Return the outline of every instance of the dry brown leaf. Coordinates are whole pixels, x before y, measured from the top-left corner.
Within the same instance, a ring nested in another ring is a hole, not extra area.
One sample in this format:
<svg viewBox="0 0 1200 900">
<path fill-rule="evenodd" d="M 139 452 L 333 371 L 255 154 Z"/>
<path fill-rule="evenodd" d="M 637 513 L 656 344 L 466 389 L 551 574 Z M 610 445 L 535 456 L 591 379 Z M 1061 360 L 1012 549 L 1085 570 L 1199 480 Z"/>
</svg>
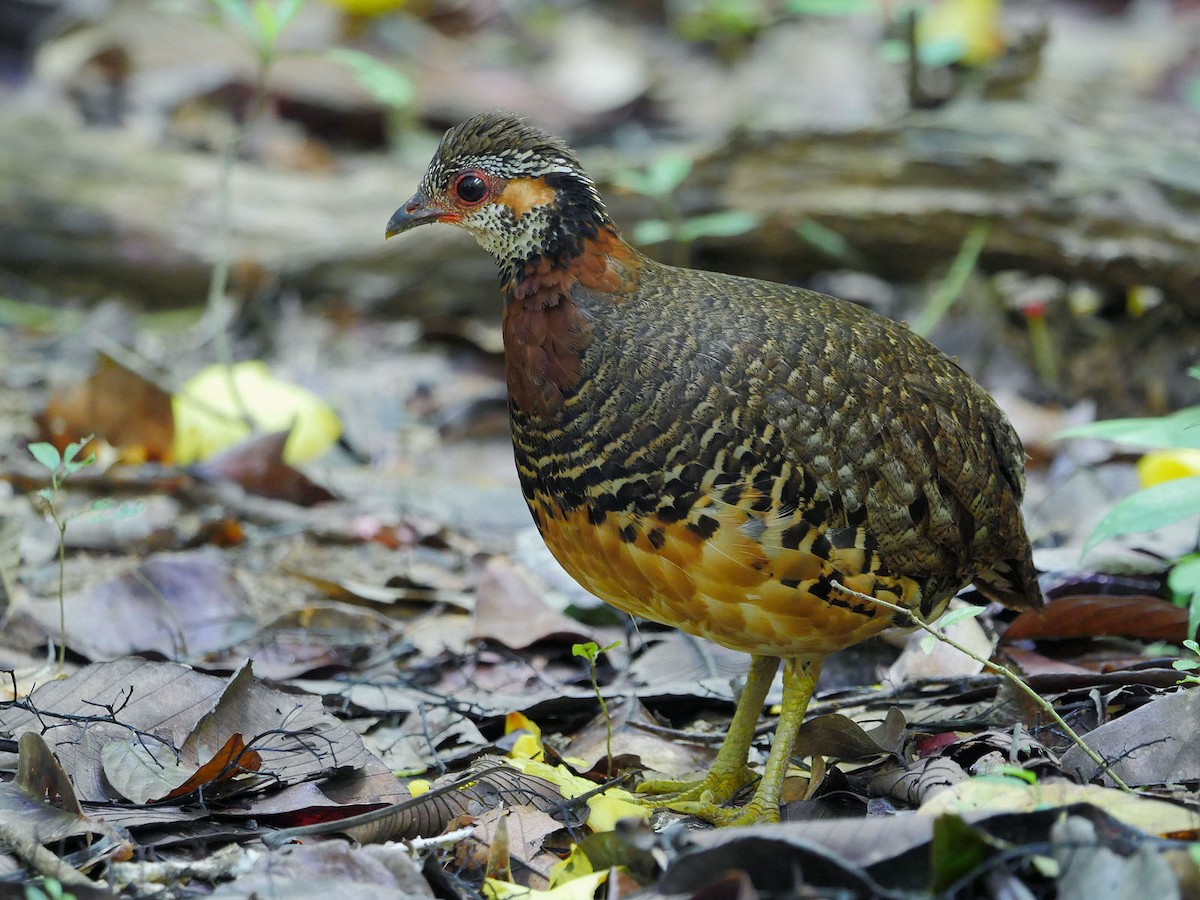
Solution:
<svg viewBox="0 0 1200 900">
<path fill-rule="evenodd" d="M 103 746 L 102 755 L 105 776 L 112 787 L 132 802 L 142 804 L 181 799 L 202 789 L 208 795 L 219 793 L 222 785 L 238 787 L 230 782 L 250 772 L 257 772 L 261 765 L 261 756 L 252 749 L 247 749 L 242 735 L 234 733 L 212 757 L 197 764 L 188 761 L 184 755 L 163 744 L 136 738 L 126 741 L 113 741 Z"/>
<path fill-rule="evenodd" d="M 39 438 L 54 444 L 61 452 L 71 442 L 92 435 L 101 438 L 120 451 L 122 461 L 136 463 L 149 461 L 170 462 L 174 431 L 171 394 L 101 352 L 92 374 L 83 382 L 70 389 L 56 393 L 36 420 L 40 429 Z"/>
<path fill-rule="evenodd" d="M 552 609 L 542 601 L 542 592 L 531 582 L 530 578 L 503 557 L 493 557 L 487 562 L 476 589 L 476 604 L 474 612 L 474 634 L 477 639 L 497 641 L 513 649 L 524 649 L 540 641 L 555 639 L 567 643 L 588 641 L 593 639 L 584 625 Z"/>
<path fill-rule="evenodd" d="M 108 857 L 121 851 L 126 842 L 117 835 L 112 824 L 102 818 L 94 819 L 84 814 L 68 776 L 40 734 L 29 731 L 22 734 L 18 742 L 17 776 L 11 781 L 0 783 L 0 829 L 3 833 L 3 843 L 11 846 L 22 845 L 28 853 L 37 853 L 41 845 L 56 843 L 77 835 L 92 834 L 106 835 L 108 848 L 100 854 Z"/>
<path fill-rule="evenodd" d="M 214 481 L 227 481 L 238 485 L 248 493 L 289 502 L 306 507 L 335 500 L 336 495 L 312 481 L 303 473 L 285 462 L 283 454 L 290 432 L 282 431 L 253 436 L 190 468 L 197 476 Z"/>
<path fill-rule="evenodd" d="M 489 856 L 502 823 L 507 836 L 510 859 L 515 862 L 514 878 L 507 879 L 539 891 L 548 887 L 552 868 L 562 861 L 559 856 L 543 848 L 546 837 L 564 830 L 563 822 L 534 807 L 517 805 L 485 811 L 475 817 L 475 830 L 463 843 L 477 843 L 488 849 Z"/>
<path fill-rule="evenodd" d="M 100 802 L 118 799 L 105 777 L 100 763 L 105 745 L 127 741 L 141 733 L 144 740 L 170 744 L 191 762 L 208 755 L 203 748 L 222 747 L 233 733 L 247 735 L 246 744 L 263 756 L 263 776 L 270 775 L 270 783 L 284 785 L 361 767 L 373 758 L 349 728 L 326 713 L 318 697 L 270 688 L 255 679 L 248 665 L 229 683 L 173 663 L 159 663 L 130 658 L 87 666 L 66 679 L 48 682 L 34 690 L 28 699 L 29 709 L 7 710 L 4 725 L 15 734 L 46 729 L 47 740 L 70 777 L 81 800 Z"/>
<path fill-rule="evenodd" d="M 633 756 L 647 769 L 671 777 L 687 776 L 706 771 L 715 759 L 715 746 L 704 746 L 659 735 L 638 726 L 658 724 L 650 713 L 638 700 L 619 700 L 609 702 L 608 707 L 612 731 L 612 750 L 614 757 Z M 604 715 L 598 715 L 576 733 L 564 751 L 562 756 L 582 759 L 584 770 L 605 771 L 608 731 Z"/>
<path fill-rule="evenodd" d="M 327 900 L 340 897 L 379 900 L 433 900 L 432 890 L 406 849 L 402 846 L 380 847 L 355 847 L 344 841 L 332 840 L 274 850 L 260 858 L 250 872 L 218 888 L 209 895 L 214 900 L 245 900 L 252 897 L 285 897 L 289 900 Z"/>
<path fill-rule="evenodd" d="M 118 577 L 98 583 L 66 598 L 67 644 L 70 649 L 90 658 L 113 658 L 139 652 L 155 652 L 169 659 L 192 660 L 238 644 L 258 628 L 249 610 L 249 599 L 219 551 L 204 549 L 152 556 Z M 57 600 L 32 601 L 26 609 L 50 635 L 58 636 L 59 613 Z"/>
<path fill-rule="evenodd" d="M 968 775 L 958 763 L 945 757 L 932 757 L 889 767 L 875 776 L 869 783 L 868 789 L 872 795 L 886 797 L 915 807 L 938 792 L 967 779 Z"/>
<path fill-rule="evenodd" d="M 905 718 L 898 708 L 892 707 L 883 723 L 869 733 L 856 722 L 840 714 L 831 714 L 817 717 L 805 722 L 797 737 L 795 755 L 800 757 L 825 756 L 843 760 L 854 761 L 869 759 L 898 752 L 903 741 Z"/>
<path fill-rule="evenodd" d="M 1187 638 L 1187 610 L 1153 596 L 1125 596 L 1079 595 L 1059 598 L 1048 603 L 1041 611 L 1024 611 L 1010 624 L 1004 635 L 1006 641 L 1030 639 L 1058 639 L 1100 636 L 1123 636 L 1152 640 L 1181 641 Z"/>
<path fill-rule="evenodd" d="M 1092 730 L 1084 737 L 1089 746 L 1107 760 L 1123 781 L 1132 786 L 1200 782 L 1200 689 L 1190 688 L 1160 697 Z M 1080 775 L 1087 781 L 1101 776 L 1107 784 L 1112 782 L 1079 747 L 1073 746 L 1062 755 L 1062 766 L 1066 772 Z"/>
</svg>

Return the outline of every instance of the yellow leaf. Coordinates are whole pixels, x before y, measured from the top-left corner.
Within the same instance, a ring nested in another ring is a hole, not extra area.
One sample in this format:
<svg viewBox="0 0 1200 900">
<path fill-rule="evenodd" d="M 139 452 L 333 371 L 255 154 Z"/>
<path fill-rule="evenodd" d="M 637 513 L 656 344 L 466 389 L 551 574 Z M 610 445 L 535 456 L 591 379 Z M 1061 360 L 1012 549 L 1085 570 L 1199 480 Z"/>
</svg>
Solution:
<svg viewBox="0 0 1200 900">
<path fill-rule="evenodd" d="M 949 812 L 961 814 L 978 810 L 999 811 L 1027 811 L 1086 803 L 1096 806 L 1126 824 L 1152 834 L 1164 835 L 1200 830 L 1200 814 L 1171 803 L 1096 785 L 1080 785 L 1064 780 L 1045 780 L 1032 784 L 1013 778 L 982 776 L 952 786 L 937 793 L 918 810 L 921 814 L 934 816 Z"/>
<path fill-rule="evenodd" d="M 923 47 L 938 44 L 957 47 L 959 55 L 957 61 L 968 66 L 982 66 L 999 57 L 1004 51 L 1004 43 L 999 24 L 1000 13 L 999 0 L 941 0 L 922 16 L 918 24 L 918 41 Z"/>
<path fill-rule="evenodd" d="M 485 879 L 482 892 L 490 900 L 505 900 L 512 897 L 530 898 L 528 900 L 592 900 L 598 887 L 606 882 L 608 870 L 582 876 L 565 884 L 547 891 L 532 890 L 527 887 L 493 879 Z"/>
<path fill-rule="evenodd" d="M 544 747 L 541 740 L 541 729 L 537 724 L 520 712 L 511 712 L 506 715 L 505 728 L 505 735 L 520 731 L 527 732 L 519 736 L 509 753 L 510 757 L 519 759 L 540 760 L 544 759 Z"/>
<path fill-rule="evenodd" d="M 1151 451 L 1145 454 L 1138 460 L 1136 467 L 1141 487 L 1145 488 L 1177 479 L 1200 475 L 1200 449 L 1188 448 L 1178 448 Z"/>
<path fill-rule="evenodd" d="M 629 818 L 648 819 L 650 810 L 639 803 L 629 791 L 614 787 L 588 799 L 589 813 L 587 824 L 594 832 L 611 831 L 619 820 Z M 563 765 L 554 766 L 530 759 L 512 758 L 509 763 L 524 773 L 544 779 L 558 786 L 564 797 L 570 799 L 595 790 L 596 785 L 587 779 L 574 775 Z"/>
<path fill-rule="evenodd" d="M 329 5 L 339 8 L 344 12 L 353 15 L 367 17 L 377 16 L 403 8 L 408 0 L 325 0 Z"/>
<path fill-rule="evenodd" d="M 544 748 L 540 739 L 530 734 L 522 734 L 515 742 L 509 754 L 511 758 L 518 759 L 541 760 L 545 758 Z"/>
<path fill-rule="evenodd" d="M 553 889 L 583 876 L 593 873 L 594 868 L 590 859 L 578 844 L 573 844 L 568 856 L 551 867 L 549 875 L 549 887 Z"/>
<path fill-rule="evenodd" d="M 341 423 L 331 408 L 312 391 L 272 377 L 266 364 L 260 361 L 246 361 L 232 366 L 232 381 L 236 385 L 237 397 L 232 393 L 230 372 L 222 365 L 210 366 L 191 378 L 171 400 L 175 425 L 173 455 L 177 463 L 184 465 L 207 458 L 246 438 L 251 430 L 244 419 L 247 415 L 264 432 L 292 430 L 284 451 L 285 462 L 292 463 L 315 459 L 328 450 L 341 434 Z"/>
<path fill-rule="evenodd" d="M 417 797 L 428 792 L 431 788 L 431 782 L 425 779 L 411 779 L 406 785 L 410 793 L 410 797 Z"/>
<path fill-rule="evenodd" d="M 624 819 L 634 818 L 644 820 L 648 818 L 650 810 L 637 802 L 629 792 L 614 788 L 587 800 L 590 809 L 587 825 L 595 832 L 604 832 L 614 830 L 618 822 Z"/>
<path fill-rule="evenodd" d="M 523 730 L 528 732 L 535 737 L 540 739 L 541 735 L 541 729 L 535 722 L 524 715 L 523 713 L 514 711 L 507 714 L 505 721 L 505 734 L 510 734 L 519 730 Z"/>
</svg>

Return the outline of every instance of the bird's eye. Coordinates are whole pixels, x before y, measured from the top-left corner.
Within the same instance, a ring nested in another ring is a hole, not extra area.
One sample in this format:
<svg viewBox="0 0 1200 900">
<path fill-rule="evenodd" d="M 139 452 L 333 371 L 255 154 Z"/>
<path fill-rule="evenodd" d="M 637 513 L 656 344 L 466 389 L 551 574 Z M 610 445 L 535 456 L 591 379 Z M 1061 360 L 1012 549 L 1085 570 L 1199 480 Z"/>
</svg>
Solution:
<svg viewBox="0 0 1200 900">
<path fill-rule="evenodd" d="M 467 203 L 477 203 L 484 199 L 487 193 L 487 185 L 478 175 L 471 173 L 466 173 L 458 177 L 454 185 L 454 192 L 459 199 Z"/>
</svg>

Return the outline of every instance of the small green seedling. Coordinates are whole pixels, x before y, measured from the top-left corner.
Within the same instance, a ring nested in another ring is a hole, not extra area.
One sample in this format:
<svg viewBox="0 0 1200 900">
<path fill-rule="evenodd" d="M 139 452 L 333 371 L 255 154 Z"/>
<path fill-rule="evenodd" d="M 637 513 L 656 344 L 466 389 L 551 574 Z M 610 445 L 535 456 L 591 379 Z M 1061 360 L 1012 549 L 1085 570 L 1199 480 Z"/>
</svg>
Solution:
<svg viewBox="0 0 1200 900">
<path fill-rule="evenodd" d="M 60 881 L 52 877 L 45 877 L 40 885 L 30 884 L 26 885 L 24 890 L 25 900 L 75 900 L 76 895 L 66 890 Z"/>
<path fill-rule="evenodd" d="M 59 535 L 58 547 L 59 575 L 58 595 L 60 610 L 60 639 L 58 661 L 60 672 L 65 662 L 65 647 L 66 643 L 64 590 L 65 578 L 65 537 L 68 525 L 72 517 L 64 513 L 61 504 L 63 483 L 72 475 L 95 462 L 95 455 L 93 451 L 83 458 L 79 458 L 80 451 L 93 439 L 90 435 L 80 441 L 70 443 L 61 455 L 56 447 L 49 443 L 39 442 L 29 444 L 28 448 L 33 458 L 50 473 L 50 485 L 39 490 L 38 495 L 43 501 Z"/>
<path fill-rule="evenodd" d="M 611 746 L 612 734 L 612 725 L 609 712 L 598 683 L 596 661 L 600 653 L 611 651 L 620 645 L 619 641 L 602 648 L 592 641 L 573 645 L 572 652 L 574 656 L 584 658 L 588 661 L 590 678 L 606 724 L 606 741 L 607 771 L 610 779 L 613 775 L 614 766 Z"/>
<path fill-rule="evenodd" d="M 1152 531 L 1195 516 L 1200 508 L 1200 475 L 1191 475 L 1152 485 L 1136 492 L 1115 504 L 1096 527 L 1083 548 L 1084 555 L 1102 541 L 1124 535 Z M 1100 421 L 1059 432 L 1058 438 L 1095 438 L 1152 450 L 1200 450 L 1200 405 L 1194 405 L 1165 416 Z M 1200 630 L 1200 553 L 1192 553 L 1179 558 L 1167 579 L 1174 603 L 1189 610 L 1187 632 L 1193 639 Z M 1200 381 L 1200 366 L 1187 370 L 1190 376 Z"/>
<path fill-rule="evenodd" d="M 936 633 L 932 631 L 923 637 L 920 644 L 922 650 L 926 655 L 931 654 L 935 646 L 941 639 L 939 635 L 944 635 L 951 626 L 960 621 L 977 616 L 984 611 L 984 607 L 974 606 L 965 606 L 949 611 L 936 622 Z"/>
<path fill-rule="evenodd" d="M 1181 672 L 1193 673 L 1200 669 L 1200 644 L 1195 640 L 1187 639 L 1183 643 L 1198 659 L 1180 659 L 1173 662 L 1173 668 Z M 1179 683 L 1200 684 L 1200 675 L 1194 674 L 1185 674 Z"/>
<path fill-rule="evenodd" d="M 627 169 L 617 173 L 615 180 L 620 187 L 654 200 L 659 208 L 659 217 L 647 219 L 637 224 L 631 234 L 635 244 L 653 244 L 671 241 L 676 245 L 679 264 L 686 262 L 688 245 L 700 237 L 731 237 L 747 233 L 757 227 L 760 221 L 759 216 L 747 210 L 726 210 L 695 216 L 684 216 L 676 197 L 676 191 L 694 169 L 694 159 L 683 153 L 668 153 L 659 157 L 642 170 Z"/>
</svg>

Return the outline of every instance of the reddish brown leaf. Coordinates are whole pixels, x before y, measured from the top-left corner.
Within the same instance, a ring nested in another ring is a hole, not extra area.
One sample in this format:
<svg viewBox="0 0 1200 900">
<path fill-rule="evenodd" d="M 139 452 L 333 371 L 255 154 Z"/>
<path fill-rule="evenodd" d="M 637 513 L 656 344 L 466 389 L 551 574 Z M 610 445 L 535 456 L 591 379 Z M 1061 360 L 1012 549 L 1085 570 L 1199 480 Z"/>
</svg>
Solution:
<svg viewBox="0 0 1200 900">
<path fill-rule="evenodd" d="M 1058 639 L 1103 636 L 1122 636 L 1152 640 L 1181 641 L 1187 637 L 1187 611 L 1156 597 L 1148 596 L 1122 596 L 1080 595 L 1061 598 L 1050 602 L 1042 611 L 1027 611 L 1018 616 L 1009 626 L 1003 638 L 1007 641 L 1044 638 Z"/>
<path fill-rule="evenodd" d="M 209 761 L 200 766 L 190 778 L 161 799 L 171 800 L 183 797 L 205 787 L 226 782 L 245 773 L 259 771 L 262 763 L 261 755 L 253 749 L 247 749 L 242 735 L 234 733 Z"/>
<path fill-rule="evenodd" d="M 311 506 L 336 499 L 335 495 L 283 461 L 283 451 L 289 435 L 288 430 L 254 436 L 194 467 L 192 471 L 201 477 L 213 480 L 234 482 L 249 493 L 294 503 L 301 506 Z"/>
<path fill-rule="evenodd" d="M 93 434 L 117 448 L 125 462 L 170 461 L 174 436 L 174 422 L 171 394 L 101 352 L 92 374 L 82 383 L 54 395 L 36 420 L 40 429 L 39 437 L 55 445 L 61 451 L 71 442 Z"/>
</svg>

